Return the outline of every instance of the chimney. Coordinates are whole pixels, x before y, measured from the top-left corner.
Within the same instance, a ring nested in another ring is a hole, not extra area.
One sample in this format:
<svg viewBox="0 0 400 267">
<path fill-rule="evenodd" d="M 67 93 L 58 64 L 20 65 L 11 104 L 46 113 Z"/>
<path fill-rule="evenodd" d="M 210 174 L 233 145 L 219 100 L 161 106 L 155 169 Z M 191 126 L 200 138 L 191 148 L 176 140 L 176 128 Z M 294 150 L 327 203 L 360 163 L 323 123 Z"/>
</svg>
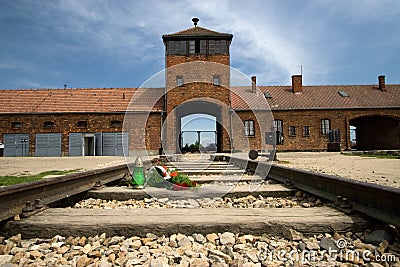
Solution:
<svg viewBox="0 0 400 267">
<path fill-rule="evenodd" d="M 378 75 L 378 79 L 379 89 L 382 91 L 386 91 L 385 79 L 385 75 L 380 75 L 379 77 Z"/>
<path fill-rule="evenodd" d="M 292 75 L 292 90 L 294 94 L 301 94 L 302 92 L 302 75 Z"/>
<path fill-rule="evenodd" d="M 256 91 L 256 76 L 252 76 L 251 78 L 252 82 L 252 93 L 255 93 Z"/>
</svg>

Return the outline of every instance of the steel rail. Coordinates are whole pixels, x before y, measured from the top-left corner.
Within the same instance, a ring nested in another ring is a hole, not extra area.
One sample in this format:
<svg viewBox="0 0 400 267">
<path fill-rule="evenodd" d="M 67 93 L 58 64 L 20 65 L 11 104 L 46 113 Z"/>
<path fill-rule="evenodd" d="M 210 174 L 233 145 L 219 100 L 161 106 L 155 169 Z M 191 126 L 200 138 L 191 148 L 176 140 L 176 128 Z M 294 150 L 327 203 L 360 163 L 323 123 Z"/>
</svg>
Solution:
<svg viewBox="0 0 400 267">
<path fill-rule="evenodd" d="M 77 173 L 57 177 L 49 178 L 37 181 L 9 186 L 0 187 L 0 222 L 11 218 L 15 215 L 20 214 L 25 207 L 28 201 L 32 203 L 39 199 L 42 205 L 47 205 L 89 190 L 96 186 L 106 184 L 122 178 L 133 168 L 133 163 L 119 165 Z M 144 166 L 147 168 L 161 160 L 177 160 L 180 155 L 170 155 L 143 161 Z"/>
<path fill-rule="evenodd" d="M 35 199 L 40 199 L 41 203 L 45 205 L 67 198 L 71 196 L 91 189 L 96 185 L 103 185 L 122 178 L 129 172 L 127 164 L 115 166 L 62 176 L 50 178 L 32 182 L 3 187 L 0 188 L 0 221 L 8 219 L 21 212 L 25 208 L 27 201 L 34 203 Z"/>
<path fill-rule="evenodd" d="M 289 183 L 295 187 L 338 204 L 339 209 L 340 205 L 337 200 L 347 198 L 347 202 L 343 210 L 350 212 L 354 210 L 383 222 L 395 225 L 400 227 L 400 189 L 386 186 L 379 185 L 337 176 L 296 169 L 277 165 L 267 161 L 263 162 L 225 156 L 225 158 L 233 164 L 252 171 L 261 176 L 275 180 L 284 183 Z"/>
</svg>

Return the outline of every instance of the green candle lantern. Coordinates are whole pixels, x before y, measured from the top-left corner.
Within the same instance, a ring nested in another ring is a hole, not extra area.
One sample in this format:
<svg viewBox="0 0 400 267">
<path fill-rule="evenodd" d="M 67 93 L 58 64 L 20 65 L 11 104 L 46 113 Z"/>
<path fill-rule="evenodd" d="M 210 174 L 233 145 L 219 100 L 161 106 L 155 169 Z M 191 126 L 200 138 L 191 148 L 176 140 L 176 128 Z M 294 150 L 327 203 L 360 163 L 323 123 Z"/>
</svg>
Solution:
<svg viewBox="0 0 400 267">
<path fill-rule="evenodd" d="M 145 177 L 144 172 L 143 162 L 140 156 L 138 156 L 135 161 L 133 171 L 131 183 L 133 187 L 133 188 L 138 189 L 144 188 L 145 181 Z"/>
</svg>

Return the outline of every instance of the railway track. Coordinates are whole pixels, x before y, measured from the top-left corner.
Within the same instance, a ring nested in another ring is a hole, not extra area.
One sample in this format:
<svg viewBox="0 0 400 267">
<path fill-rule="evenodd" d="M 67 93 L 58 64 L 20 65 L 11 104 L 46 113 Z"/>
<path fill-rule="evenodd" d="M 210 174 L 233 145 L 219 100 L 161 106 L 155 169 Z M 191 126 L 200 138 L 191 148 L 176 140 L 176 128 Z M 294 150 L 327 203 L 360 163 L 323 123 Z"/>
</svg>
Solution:
<svg viewBox="0 0 400 267">
<path fill-rule="evenodd" d="M 249 160 L 241 158 L 230 158 L 226 155 L 225 159 L 230 161 L 234 165 L 250 170 L 263 177 L 275 180 L 288 185 L 305 191 L 337 204 L 337 207 L 348 213 L 356 211 L 383 222 L 389 223 L 400 227 L 400 189 L 363 182 L 341 177 L 290 168 L 269 163 Z"/>
<path fill-rule="evenodd" d="M 4 187 L 0 188 L 0 221 L 8 219 L 18 214 L 22 214 L 27 207 L 28 212 L 32 212 L 31 207 L 35 208 L 34 205 L 47 205 L 86 191 L 91 189 L 96 186 L 100 186 L 122 178 L 128 173 L 128 169 L 126 165 L 120 165 L 102 169 L 72 174 L 64 176 L 55 177 L 33 182 Z"/>
<path fill-rule="evenodd" d="M 95 258 L 115 264 L 114 257 L 104 259 L 107 247 L 98 248 L 82 253 L 83 248 L 93 247 L 95 238 L 100 243 L 108 240 L 107 244 L 119 236 L 135 236 L 135 240 L 140 240 L 138 250 L 147 248 L 159 249 L 164 239 L 160 236 L 167 236 L 169 249 L 174 248 L 174 242 L 191 243 L 190 250 L 198 256 L 182 254 L 171 255 L 149 252 L 150 258 L 134 259 L 130 265 L 156 262 L 158 256 L 162 258 L 165 266 L 186 262 L 194 266 L 208 266 L 213 262 L 220 262 L 224 266 L 242 266 L 239 261 L 233 264 L 234 260 L 245 252 L 246 258 L 242 263 L 254 264 L 245 266 L 281 266 L 272 264 L 277 255 L 267 259 L 259 253 L 273 250 L 273 244 L 280 242 L 292 247 L 304 242 L 314 242 L 305 249 L 338 249 L 338 240 L 347 240 L 351 248 L 356 248 L 353 233 L 362 233 L 367 227 L 383 226 L 377 231 L 391 230 L 391 242 L 396 240 L 396 232 L 399 225 L 399 190 L 352 181 L 346 179 L 271 165 L 265 162 L 249 161 L 224 155 L 211 158 L 213 163 L 202 161 L 196 163 L 172 162 L 173 166 L 190 175 L 191 179 L 203 184 L 198 191 L 160 193 L 159 189 L 133 190 L 126 187 L 107 187 L 99 189 L 94 188 L 120 179 L 127 175 L 129 169 L 125 165 L 49 179 L 24 185 L 0 189 L 0 219 L 8 221 L 2 231 L 13 240 L 20 232 L 24 238 L 47 238 L 61 247 L 52 250 L 57 252 L 63 247 L 69 254 L 74 247 L 79 251 L 73 258 L 75 262 L 85 256 L 88 262 L 95 263 Z M 30 213 L 31 217 L 18 220 L 9 220 L 17 214 L 21 214 L 28 201 L 32 203 L 39 198 L 42 204 L 48 205 L 79 193 L 86 198 L 71 208 L 39 208 Z M 397 253 L 394 259 L 400 255 L 400 247 L 395 241 L 394 245 L 387 246 L 380 255 Z M 78 237 L 93 237 L 91 242 L 80 244 L 65 240 L 67 236 Z M 225 241 L 224 234 L 234 239 L 233 245 Z M 270 244 L 269 249 L 261 248 L 260 242 Z M 3 240 L 0 236 L 0 264 Z M 185 242 L 176 240 L 177 233 L 185 233 L 179 235 Z M 118 265 L 128 266 L 129 259 Z M 381 249 L 381 239 L 374 249 Z M 197 251 L 192 247 L 196 244 L 202 248 Z M 293 205 L 299 208 L 284 208 Z M 119 245 L 127 239 L 121 238 Z M 150 167 L 151 161 L 144 164 Z M 185 247 L 177 244 L 175 248 Z M 165 257 L 170 265 L 165 264 Z M 256 258 L 252 257 L 256 250 Z"/>
</svg>

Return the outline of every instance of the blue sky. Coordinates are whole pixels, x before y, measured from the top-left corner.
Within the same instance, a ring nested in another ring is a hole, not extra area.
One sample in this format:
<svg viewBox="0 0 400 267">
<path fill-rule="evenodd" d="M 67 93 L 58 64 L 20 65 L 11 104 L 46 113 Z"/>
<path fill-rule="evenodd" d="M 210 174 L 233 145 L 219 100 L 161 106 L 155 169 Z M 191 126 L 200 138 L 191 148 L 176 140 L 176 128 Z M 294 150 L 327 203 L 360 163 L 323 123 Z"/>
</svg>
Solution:
<svg viewBox="0 0 400 267">
<path fill-rule="evenodd" d="M 117 1 L 81 0 L 47 1 L 0 0 L 0 88 L 62 88 L 65 82 L 70 87 L 138 87 L 150 77 L 164 68 L 164 49 L 161 36 L 166 33 L 172 33 L 192 26 L 191 17 L 200 17 L 199 26 L 234 34 L 231 50 L 231 65 L 247 75 L 257 75 L 259 85 L 289 85 L 291 74 L 299 74 L 303 65 L 303 84 L 308 85 L 335 84 L 376 84 L 378 75 L 385 74 L 387 83 L 400 83 L 400 1 L 352 0 L 314 0 L 236 1 L 232 0 L 218 1 L 157 1 L 147 0 Z"/>
</svg>

